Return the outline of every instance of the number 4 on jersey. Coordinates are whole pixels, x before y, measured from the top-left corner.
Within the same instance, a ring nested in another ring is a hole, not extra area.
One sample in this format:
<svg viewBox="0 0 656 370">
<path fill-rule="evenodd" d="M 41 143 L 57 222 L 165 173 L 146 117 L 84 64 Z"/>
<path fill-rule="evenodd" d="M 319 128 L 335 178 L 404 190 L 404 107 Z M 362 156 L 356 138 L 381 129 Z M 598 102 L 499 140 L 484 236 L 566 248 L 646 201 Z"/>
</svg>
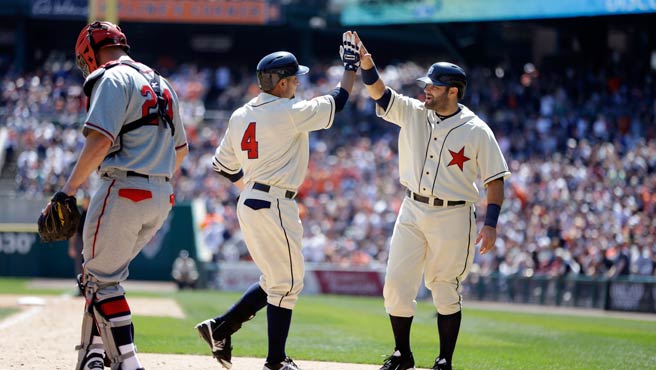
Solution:
<svg viewBox="0 0 656 370">
<path fill-rule="evenodd" d="M 258 143 L 256 139 L 256 122 L 251 122 L 248 126 L 241 141 L 241 147 L 242 151 L 247 151 L 248 159 L 256 159 L 259 157 L 258 150 Z"/>
</svg>

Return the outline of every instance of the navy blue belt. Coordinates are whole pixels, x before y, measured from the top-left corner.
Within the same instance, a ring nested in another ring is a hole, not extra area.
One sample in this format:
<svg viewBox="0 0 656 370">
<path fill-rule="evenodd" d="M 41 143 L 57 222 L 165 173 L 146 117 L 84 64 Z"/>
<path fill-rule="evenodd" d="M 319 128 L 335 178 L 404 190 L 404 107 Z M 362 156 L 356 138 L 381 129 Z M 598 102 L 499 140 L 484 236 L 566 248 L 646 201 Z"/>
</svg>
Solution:
<svg viewBox="0 0 656 370">
<path fill-rule="evenodd" d="M 444 206 L 445 200 L 438 198 L 434 198 L 432 203 L 429 201 L 432 200 L 428 197 L 420 195 L 409 190 L 407 190 L 407 194 L 410 198 L 422 203 L 429 204 L 440 207 Z M 446 204 L 448 207 L 452 206 L 463 205 L 467 202 L 460 199 L 460 201 L 446 201 Z"/>
<path fill-rule="evenodd" d="M 256 182 L 254 182 L 252 188 L 256 190 L 262 191 L 267 193 L 271 190 L 271 186 L 269 185 L 264 184 Z M 297 193 L 292 191 L 286 190 L 284 196 L 288 199 L 293 199 Z"/>
</svg>

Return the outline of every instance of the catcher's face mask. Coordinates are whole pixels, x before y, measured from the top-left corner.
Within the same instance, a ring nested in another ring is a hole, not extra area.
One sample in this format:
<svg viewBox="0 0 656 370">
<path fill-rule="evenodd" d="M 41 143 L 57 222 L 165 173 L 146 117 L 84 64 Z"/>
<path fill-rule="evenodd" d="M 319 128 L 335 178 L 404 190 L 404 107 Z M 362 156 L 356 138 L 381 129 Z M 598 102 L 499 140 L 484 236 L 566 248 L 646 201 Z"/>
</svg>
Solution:
<svg viewBox="0 0 656 370">
<path fill-rule="evenodd" d="M 78 37 L 75 48 L 76 63 L 85 78 L 99 67 L 96 55 L 97 51 L 104 47 L 113 46 L 121 46 L 126 52 L 130 51 L 125 34 L 121 31 L 120 27 L 110 22 L 104 21 L 98 21 L 89 24 L 82 29 Z"/>
</svg>

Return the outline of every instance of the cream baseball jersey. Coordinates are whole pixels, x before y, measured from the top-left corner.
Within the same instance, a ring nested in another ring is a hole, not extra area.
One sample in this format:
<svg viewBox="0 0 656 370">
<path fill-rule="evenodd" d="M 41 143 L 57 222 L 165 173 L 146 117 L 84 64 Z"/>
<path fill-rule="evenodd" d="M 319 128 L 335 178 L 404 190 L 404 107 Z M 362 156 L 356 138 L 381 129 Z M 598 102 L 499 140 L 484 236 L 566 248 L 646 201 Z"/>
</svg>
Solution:
<svg viewBox="0 0 656 370">
<path fill-rule="evenodd" d="M 400 126 L 399 141 L 399 160 L 400 182 L 412 191 L 425 196 L 437 197 L 447 200 L 464 200 L 475 204 L 479 199 L 479 190 L 476 185 L 476 179 L 479 167 L 483 185 L 493 180 L 510 176 L 507 164 L 489 126 L 464 105 L 459 104 L 460 110 L 456 115 L 443 120 L 438 117 L 433 110 L 426 109 L 421 101 L 400 94 L 391 89 L 392 94 L 386 111 L 376 104 L 376 112 L 379 117 Z"/>
<path fill-rule="evenodd" d="M 307 100 L 281 98 L 263 92 L 233 113 L 223 140 L 217 149 L 213 161 L 213 168 L 231 174 L 244 170 L 243 183 L 258 182 L 286 189 L 296 190 L 303 181 L 307 171 L 309 156 L 309 132 L 331 127 L 335 113 L 335 104 L 332 96 L 326 95 Z"/>
</svg>

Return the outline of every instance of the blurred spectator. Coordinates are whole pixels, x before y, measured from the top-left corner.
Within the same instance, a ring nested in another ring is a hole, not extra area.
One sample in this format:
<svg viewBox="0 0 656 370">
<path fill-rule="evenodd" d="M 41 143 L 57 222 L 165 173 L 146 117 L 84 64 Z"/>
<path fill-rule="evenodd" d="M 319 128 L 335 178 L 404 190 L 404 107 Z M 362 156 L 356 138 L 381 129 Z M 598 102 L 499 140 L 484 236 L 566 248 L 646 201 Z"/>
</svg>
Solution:
<svg viewBox="0 0 656 370">
<path fill-rule="evenodd" d="M 596 69 L 582 63 L 546 70 L 531 63 L 516 68 L 508 67 L 467 66 L 469 82 L 465 103 L 491 125 L 513 174 L 506 185 L 506 198 L 498 226 L 497 252 L 493 255 L 475 256 L 476 271 L 483 274 L 558 275 L 610 276 L 620 272 L 655 276 L 656 268 L 656 72 L 634 60 L 631 73 L 611 73 L 618 62 L 610 57 Z M 346 114 L 340 116 L 330 131 L 311 136 L 310 173 L 299 190 L 298 202 L 304 226 L 304 253 L 308 262 L 383 266 L 387 258 L 387 245 L 404 192 L 398 183 L 397 128 L 380 122 L 374 113 L 374 103 L 357 83 L 351 95 Z M 7 75 L 0 77 L 0 123 L 8 129 L 9 141 L 5 149 L 13 152 L 17 167 L 16 187 L 23 197 L 37 197 L 54 192 L 71 169 L 83 142 L 80 130 L 85 110 L 78 72 L 71 73 L 73 63 L 54 53 L 39 70 L 21 76 Z M 169 63 L 170 76 L 183 101 L 190 152 L 174 182 L 178 202 L 201 198 L 213 220 L 203 227 L 203 236 L 216 261 L 248 260 L 234 210 L 237 191 L 211 171 L 209 164 L 223 134 L 230 112 L 257 93 L 254 73 L 241 66 L 222 65 L 212 69 L 186 64 Z M 414 81 L 433 60 L 424 63 L 402 62 L 378 68 L 388 85 L 405 94 L 422 99 L 423 94 Z M 340 66 L 319 60 L 302 84 L 302 92 L 311 97 L 336 85 Z M 628 259 L 624 258 L 617 262 L 621 249 Z"/>
<path fill-rule="evenodd" d="M 179 290 L 183 290 L 188 288 L 195 289 L 199 277 L 199 273 L 194 259 L 190 258 L 188 251 L 183 249 L 179 252 L 179 256 L 174 261 L 171 274 L 177 285 Z"/>
</svg>

